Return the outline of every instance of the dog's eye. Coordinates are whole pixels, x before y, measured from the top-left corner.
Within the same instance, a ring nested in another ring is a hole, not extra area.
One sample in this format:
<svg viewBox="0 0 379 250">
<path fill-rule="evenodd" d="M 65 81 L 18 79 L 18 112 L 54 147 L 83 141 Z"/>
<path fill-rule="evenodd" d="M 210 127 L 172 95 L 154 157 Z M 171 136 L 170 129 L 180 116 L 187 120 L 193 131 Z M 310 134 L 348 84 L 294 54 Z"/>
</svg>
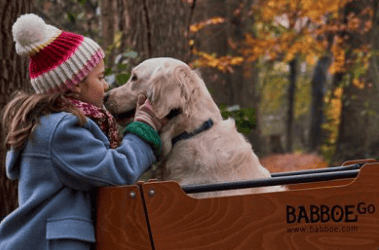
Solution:
<svg viewBox="0 0 379 250">
<path fill-rule="evenodd" d="M 138 75 L 133 75 L 131 79 L 132 81 L 136 81 L 138 79 L 137 76 Z"/>
</svg>

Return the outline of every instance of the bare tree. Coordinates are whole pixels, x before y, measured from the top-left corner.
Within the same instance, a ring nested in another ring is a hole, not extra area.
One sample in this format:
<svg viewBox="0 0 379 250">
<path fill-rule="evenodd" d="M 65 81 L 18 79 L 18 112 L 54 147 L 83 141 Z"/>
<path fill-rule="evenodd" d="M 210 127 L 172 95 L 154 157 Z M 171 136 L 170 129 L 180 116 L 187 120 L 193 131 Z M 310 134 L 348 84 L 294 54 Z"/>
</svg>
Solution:
<svg viewBox="0 0 379 250">
<path fill-rule="evenodd" d="M 296 85 L 299 72 L 299 60 L 297 56 L 295 56 L 295 58 L 289 62 L 289 66 L 290 70 L 289 77 L 288 99 L 287 119 L 286 124 L 286 136 L 287 140 L 286 149 L 287 152 L 292 152 L 293 150 L 293 129 L 294 119 L 295 99 Z"/>
<path fill-rule="evenodd" d="M 114 44 L 114 40 L 116 29 L 116 16 L 118 15 L 115 15 L 116 11 L 116 1 L 112 0 L 101 0 L 101 26 L 102 40 L 101 44 L 103 48 L 107 50 L 109 54 L 107 65 L 110 66 L 113 64 L 115 57 L 115 50 L 112 45 Z"/>
<path fill-rule="evenodd" d="M 214 54 L 218 57 L 230 55 L 239 56 L 244 45 L 244 33 L 251 32 L 251 28 L 254 22 L 254 17 L 251 11 L 251 7 L 256 0 L 224 0 L 220 1 L 210 0 L 197 0 L 192 2 L 190 17 L 189 20 L 192 20 L 192 24 L 200 23 L 218 17 L 222 17 L 225 21 L 216 25 L 208 25 L 190 36 L 194 40 L 196 49 L 210 54 Z M 256 84 L 258 72 L 254 62 L 245 62 L 241 65 L 233 66 L 233 72 L 222 72 L 217 69 L 209 68 L 202 68 L 201 71 L 203 78 L 211 92 L 212 96 L 217 104 L 229 106 L 234 105 L 238 105 L 242 108 L 254 108 L 256 111 L 256 117 L 259 117 L 259 97 Z M 255 145 L 259 145 L 260 133 L 258 126 L 251 134 L 247 136 Z M 256 147 L 257 151 L 263 147 Z"/>
<path fill-rule="evenodd" d="M 333 160 L 336 162 L 342 162 L 351 159 L 374 157 L 378 155 L 377 151 L 379 144 L 379 135 L 377 132 L 377 125 L 379 121 L 379 108 L 378 89 L 373 86 L 370 82 L 376 84 L 377 79 L 374 73 L 376 69 L 375 65 L 371 65 L 366 81 L 366 85 L 363 90 L 352 84 L 352 76 L 353 72 L 346 72 L 346 76 L 349 83 L 344 87 L 341 119 L 339 129 L 339 135 L 337 141 L 336 151 Z M 378 1 L 364 0 L 355 0 L 350 2 L 345 6 L 344 15 L 346 17 L 353 13 L 359 13 L 366 8 L 372 8 L 374 12 L 372 23 L 373 23 L 372 31 L 363 35 L 358 32 L 346 32 L 344 35 L 347 39 L 349 50 L 345 57 L 346 61 L 354 59 L 354 54 L 350 52 L 364 44 L 371 44 L 376 54 L 379 47 L 378 42 L 378 36 L 377 29 L 379 21 L 377 15 L 378 5 Z M 344 78 L 337 74 L 335 78 L 341 80 Z"/>
<path fill-rule="evenodd" d="M 118 20 L 117 24 L 118 30 L 119 31 L 121 32 L 122 36 L 119 47 L 118 52 L 121 53 L 125 51 L 128 45 L 127 46 L 127 42 L 125 38 L 127 37 L 127 32 L 130 27 L 127 16 L 126 6 L 127 2 L 127 0 L 117 0 L 117 12 Z"/>
<path fill-rule="evenodd" d="M 141 59 L 145 59 L 153 57 L 165 56 L 185 60 L 189 49 L 187 36 L 188 32 L 188 21 L 191 11 L 191 4 L 184 1 L 172 0 L 157 1 L 151 0 L 129 0 L 123 2 L 127 16 L 125 30 L 122 31 L 125 36 L 124 38 L 129 46 L 139 53 Z"/>
<path fill-rule="evenodd" d="M 0 26 L 2 27 L 0 33 L 0 105 L 1 111 L 7 102 L 8 102 L 12 92 L 16 90 L 26 89 L 31 88 L 28 79 L 28 72 L 27 68 L 28 62 L 26 58 L 22 58 L 16 54 L 11 31 L 12 31 L 12 26 L 19 15 L 30 12 L 32 10 L 33 2 L 32 0 L 19 0 L 15 1 L 0 1 Z M 3 131 L 1 127 L 0 140 L 1 144 L 0 149 L 0 218 L 4 217 L 17 207 L 17 183 L 7 179 L 5 173 L 5 153 Z"/>
<path fill-rule="evenodd" d="M 318 61 L 315 67 L 313 77 L 311 82 L 312 92 L 311 115 L 311 121 L 309 137 L 309 152 L 318 152 L 323 139 L 322 126 L 323 121 L 324 97 L 324 89 L 326 88 L 327 72 L 331 62 L 330 56 L 322 56 Z"/>
</svg>

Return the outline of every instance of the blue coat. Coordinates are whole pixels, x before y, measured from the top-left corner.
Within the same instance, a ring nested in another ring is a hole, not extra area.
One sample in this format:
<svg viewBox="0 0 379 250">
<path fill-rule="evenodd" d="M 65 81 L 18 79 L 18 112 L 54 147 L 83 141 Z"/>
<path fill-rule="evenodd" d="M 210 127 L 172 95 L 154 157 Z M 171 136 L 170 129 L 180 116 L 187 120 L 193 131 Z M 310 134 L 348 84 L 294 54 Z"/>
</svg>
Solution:
<svg viewBox="0 0 379 250">
<path fill-rule="evenodd" d="M 6 163 L 7 176 L 11 179 L 19 179 L 19 207 L 0 223 L 0 250 L 22 250 L 67 249 L 71 250 L 94 249 L 95 236 L 93 210 L 93 200 L 94 188 L 99 187 L 134 183 L 148 168 L 156 159 L 150 146 L 134 134 L 126 134 L 120 147 L 116 149 L 110 149 L 108 139 L 95 123 L 89 118 L 85 126 L 79 127 L 77 119 L 74 115 L 62 112 L 42 117 L 40 123 L 26 144 L 21 156 L 19 151 L 10 150 L 7 154 Z"/>
</svg>

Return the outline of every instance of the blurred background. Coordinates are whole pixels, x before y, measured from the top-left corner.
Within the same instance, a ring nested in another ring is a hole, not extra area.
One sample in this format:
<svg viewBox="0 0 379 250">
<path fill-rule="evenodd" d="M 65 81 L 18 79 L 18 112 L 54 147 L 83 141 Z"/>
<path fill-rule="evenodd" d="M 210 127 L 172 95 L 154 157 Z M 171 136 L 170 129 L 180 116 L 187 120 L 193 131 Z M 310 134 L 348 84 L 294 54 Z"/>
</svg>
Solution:
<svg viewBox="0 0 379 250">
<path fill-rule="evenodd" d="M 106 76 L 112 88 L 123 84 L 129 79 L 131 68 L 147 58 L 165 56 L 182 60 L 200 71 L 214 99 L 219 106 L 224 117 L 234 117 L 240 132 L 245 134 L 263 165 L 273 171 L 281 171 L 336 166 L 350 159 L 374 158 L 378 157 L 379 135 L 379 90 L 378 50 L 379 46 L 379 0 L 164 0 L 0 0 L 0 110 L 8 102 L 11 94 L 16 90 L 30 88 L 28 76 L 28 61 L 15 53 L 11 32 L 13 23 L 22 13 L 37 13 L 48 23 L 63 29 L 88 36 L 99 42 L 106 52 Z M 0 150 L 0 203 L 5 205 L 0 209 L 0 217 L 4 216 L 17 206 L 17 183 L 5 180 L 5 152 L 2 144 Z"/>
</svg>

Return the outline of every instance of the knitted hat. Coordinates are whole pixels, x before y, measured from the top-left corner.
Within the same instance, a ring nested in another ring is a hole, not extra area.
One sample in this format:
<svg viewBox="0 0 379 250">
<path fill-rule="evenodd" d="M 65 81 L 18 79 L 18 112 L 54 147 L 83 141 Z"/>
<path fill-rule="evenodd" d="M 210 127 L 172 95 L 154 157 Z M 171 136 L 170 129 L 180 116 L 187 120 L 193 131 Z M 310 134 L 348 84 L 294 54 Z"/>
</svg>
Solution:
<svg viewBox="0 0 379 250">
<path fill-rule="evenodd" d="M 49 93 L 64 92 L 70 89 L 75 85 L 81 82 L 98 64 L 104 57 L 104 53 L 100 46 L 91 39 L 77 34 L 60 30 L 54 26 L 48 25 L 38 16 L 34 14 L 26 14 L 19 17 L 13 26 L 12 31 L 14 40 L 16 43 L 16 52 L 20 55 L 25 55 L 29 56 L 29 72 L 32 85 L 37 93 Z"/>
</svg>

